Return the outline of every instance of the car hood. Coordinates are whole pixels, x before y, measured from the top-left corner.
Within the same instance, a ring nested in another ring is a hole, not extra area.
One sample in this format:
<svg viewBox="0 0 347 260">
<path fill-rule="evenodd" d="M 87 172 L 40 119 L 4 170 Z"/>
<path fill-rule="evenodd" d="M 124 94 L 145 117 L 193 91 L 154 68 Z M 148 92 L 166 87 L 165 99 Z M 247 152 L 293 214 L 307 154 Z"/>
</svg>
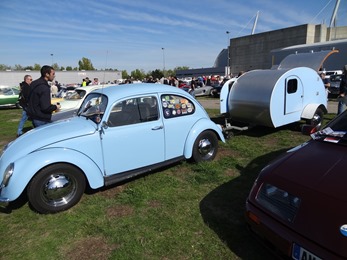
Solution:
<svg viewBox="0 0 347 260">
<path fill-rule="evenodd" d="M 37 128 L 31 130 L 18 138 L 9 144 L 6 149 L 1 159 L 4 160 L 10 158 L 11 161 L 15 161 L 16 159 L 34 151 L 42 148 L 68 139 L 72 139 L 81 136 L 89 135 L 94 133 L 97 129 L 97 125 L 92 121 L 88 120 L 84 117 L 74 117 L 69 119 L 47 124 Z"/>
<path fill-rule="evenodd" d="M 294 152 L 288 154 L 287 158 L 272 172 L 273 175 L 277 175 L 277 177 L 288 183 L 288 182 L 305 187 L 318 193 L 323 193 L 328 196 L 332 196 L 337 199 L 347 201 L 347 191 L 345 181 L 341 181 L 347 179 L 346 169 L 347 165 L 347 147 L 337 144 L 312 140 L 300 149 Z"/>
<path fill-rule="evenodd" d="M 281 219 L 274 215 L 278 220 L 306 238 L 311 239 L 322 246 L 347 258 L 347 252 L 344 250 L 347 237 L 343 230 L 347 225 L 347 215 L 344 210 L 347 206 L 347 191 L 346 187 L 347 175 L 346 171 L 347 163 L 347 147 L 337 144 L 312 140 L 300 148 L 292 152 L 288 152 L 285 156 L 271 164 L 263 170 L 258 179 L 258 187 L 263 183 L 268 183 L 281 189 L 296 197 L 300 198 L 301 202 L 293 221 L 291 223 Z M 252 199 L 253 203 L 257 204 L 256 200 Z"/>
</svg>

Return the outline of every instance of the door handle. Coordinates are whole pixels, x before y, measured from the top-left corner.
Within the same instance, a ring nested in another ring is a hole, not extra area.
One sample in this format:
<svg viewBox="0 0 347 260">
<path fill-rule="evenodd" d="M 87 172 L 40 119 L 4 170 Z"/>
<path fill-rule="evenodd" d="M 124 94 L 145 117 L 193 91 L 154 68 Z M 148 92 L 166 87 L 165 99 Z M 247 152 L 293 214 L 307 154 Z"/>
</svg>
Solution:
<svg viewBox="0 0 347 260">
<path fill-rule="evenodd" d="M 151 129 L 153 130 L 158 130 L 163 129 L 163 125 L 159 125 L 161 126 L 156 126 Z"/>
</svg>

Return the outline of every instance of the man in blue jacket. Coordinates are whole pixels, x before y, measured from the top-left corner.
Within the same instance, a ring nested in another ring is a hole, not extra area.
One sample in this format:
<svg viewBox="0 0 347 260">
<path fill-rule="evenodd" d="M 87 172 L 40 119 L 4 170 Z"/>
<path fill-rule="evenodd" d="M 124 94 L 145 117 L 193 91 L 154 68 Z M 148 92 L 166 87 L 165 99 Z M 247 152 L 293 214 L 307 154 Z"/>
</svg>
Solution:
<svg viewBox="0 0 347 260">
<path fill-rule="evenodd" d="M 55 77 L 55 70 L 50 66 L 45 65 L 41 69 L 41 77 L 31 83 L 30 87 L 30 91 L 28 103 L 28 107 L 27 112 L 32 121 L 34 128 L 51 122 L 52 113 L 60 108 L 60 104 L 51 104 L 51 88 L 47 81 L 53 81 Z"/>
</svg>

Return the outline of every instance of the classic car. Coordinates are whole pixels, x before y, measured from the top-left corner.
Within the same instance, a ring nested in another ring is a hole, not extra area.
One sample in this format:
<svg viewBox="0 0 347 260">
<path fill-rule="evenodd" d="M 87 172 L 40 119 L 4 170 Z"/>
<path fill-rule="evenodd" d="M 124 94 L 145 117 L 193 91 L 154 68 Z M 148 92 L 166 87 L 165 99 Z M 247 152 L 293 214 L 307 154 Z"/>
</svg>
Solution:
<svg viewBox="0 0 347 260">
<path fill-rule="evenodd" d="M 346 187 L 347 177 L 346 173 L 347 161 L 347 111 L 332 120 L 323 130 L 311 134 L 311 140 L 289 150 L 279 158 L 266 166 L 260 173 L 254 183 L 246 202 L 246 218 L 249 228 L 280 256 L 286 259 L 347 259 L 347 202 L 347 191 Z"/>
<path fill-rule="evenodd" d="M 0 106 L 15 106 L 18 108 L 20 108 L 20 106 L 18 102 L 19 92 L 19 88 L 6 86 L 0 86 Z"/>
<path fill-rule="evenodd" d="M 225 141 L 220 126 L 212 122 L 203 107 L 185 91 L 166 85 L 141 83 L 143 84 L 129 84 L 95 90 L 87 95 L 78 111 L 77 116 L 38 127 L 27 132 L 6 146 L 0 158 L 0 175 L 2 179 L 0 187 L 0 204 L 5 205 L 15 200 L 25 191 L 32 208 L 41 213 L 54 213 L 69 209 L 79 201 L 84 192 L 86 185 L 94 189 L 110 185 L 182 160 L 189 159 L 196 162 L 213 160 L 218 150 L 218 140 Z"/>
</svg>

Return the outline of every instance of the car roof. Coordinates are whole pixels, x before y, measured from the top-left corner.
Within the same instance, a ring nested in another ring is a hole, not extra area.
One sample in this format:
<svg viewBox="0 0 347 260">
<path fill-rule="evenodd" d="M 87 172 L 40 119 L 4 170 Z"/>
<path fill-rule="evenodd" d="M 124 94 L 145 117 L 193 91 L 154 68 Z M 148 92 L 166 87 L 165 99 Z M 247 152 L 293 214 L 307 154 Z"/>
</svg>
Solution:
<svg viewBox="0 0 347 260">
<path fill-rule="evenodd" d="M 185 91 L 180 89 L 169 85 L 153 83 L 138 83 L 134 84 L 124 84 L 111 86 L 104 88 L 99 89 L 93 92 L 103 93 L 110 97 L 110 98 L 115 100 L 116 99 L 120 97 L 125 97 L 134 95 L 156 93 L 160 93 L 165 92 L 173 94 L 177 94 L 185 96 L 190 95 Z"/>
</svg>

